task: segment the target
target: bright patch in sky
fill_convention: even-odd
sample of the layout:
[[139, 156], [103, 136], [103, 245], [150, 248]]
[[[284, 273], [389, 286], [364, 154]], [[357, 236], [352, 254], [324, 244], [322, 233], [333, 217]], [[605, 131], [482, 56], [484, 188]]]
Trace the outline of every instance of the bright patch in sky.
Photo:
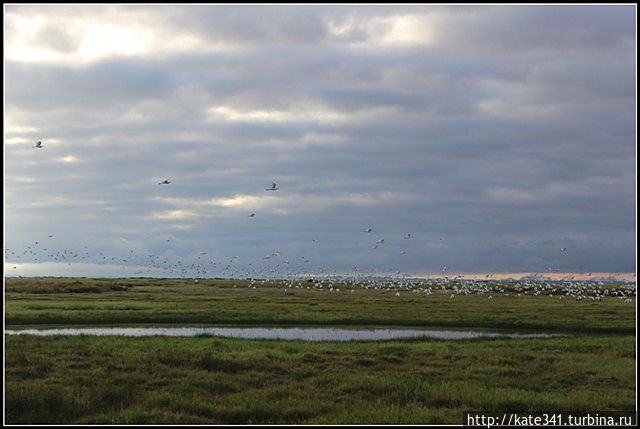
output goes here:
[[59, 158], [58, 159], [63, 162], [68, 163], [73, 163], [78, 161], [78, 158], [73, 155], [69, 155]]
[[230, 121], [252, 122], [330, 122], [345, 121], [349, 116], [340, 113], [326, 110], [314, 110], [298, 109], [285, 111], [281, 110], [258, 110], [242, 111], [226, 106], [211, 107], [210, 110], [214, 118], [219, 118]]

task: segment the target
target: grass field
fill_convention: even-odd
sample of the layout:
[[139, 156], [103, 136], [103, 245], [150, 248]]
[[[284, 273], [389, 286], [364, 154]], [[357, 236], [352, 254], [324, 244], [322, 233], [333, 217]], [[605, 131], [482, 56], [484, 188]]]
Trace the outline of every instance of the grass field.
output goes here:
[[475, 295], [425, 294], [354, 288], [345, 284], [338, 293], [316, 288], [284, 290], [283, 283], [271, 281], [251, 290], [246, 281], [217, 280], [201, 281], [142, 279], [99, 280], [85, 279], [7, 279], [5, 293], [7, 329], [20, 325], [84, 325], [154, 323], [197, 324], [397, 325], [519, 329], [569, 334], [565, 337], [526, 339], [482, 339], [451, 341], [429, 339], [347, 343], [225, 339], [208, 337], [166, 338], [5, 336], [6, 423], [378, 423], [441, 423], [462, 424], [462, 411], [551, 411], [582, 412], [635, 410], [635, 297], [630, 303], [614, 297], [599, 301], [511, 294]]

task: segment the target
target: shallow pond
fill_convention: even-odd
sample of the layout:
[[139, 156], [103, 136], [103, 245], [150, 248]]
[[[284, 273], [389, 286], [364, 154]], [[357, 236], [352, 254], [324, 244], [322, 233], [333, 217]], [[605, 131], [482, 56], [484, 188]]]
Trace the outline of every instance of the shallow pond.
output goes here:
[[91, 328], [60, 328], [5, 330], [6, 335], [16, 335], [54, 336], [77, 335], [102, 336], [110, 335], [139, 337], [148, 336], [208, 336], [250, 339], [269, 339], [319, 341], [370, 341], [415, 338], [432, 338], [450, 340], [457, 340], [477, 338], [494, 338], [498, 337], [515, 338], [537, 338], [552, 337], [547, 334], [528, 334], [473, 331], [408, 328], [366, 328], [306, 327], [302, 328], [278, 327], [95, 327]]

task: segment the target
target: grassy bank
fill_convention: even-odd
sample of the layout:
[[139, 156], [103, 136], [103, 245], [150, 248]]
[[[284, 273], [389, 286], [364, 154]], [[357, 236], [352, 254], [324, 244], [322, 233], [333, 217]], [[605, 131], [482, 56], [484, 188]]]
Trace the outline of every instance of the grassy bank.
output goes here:
[[321, 343], [195, 338], [60, 337], [56, 338], [8, 336], [6, 347], [6, 423], [368, 423], [461, 423], [464, 410], [498, 411], [541, 411], [560, 410], [576, 413], [594, 411], [635, 409], [635, 338], [628, 336], [581, 336], [569, 338], [442, 341], [429, 340], [356, 343]]
[[616, 333], [635, 334], [635, 300], [627, 302], [617, 298], [608, 298], [602, 301], [580, 300], [555, 295], [493, 294], [490, 300], [487, 295], [457, 295], [452, 299], [449, 292], [434, 291], [432, 295], [402, 291], [398, 297], [394, 291], [357, 288], [351, 294], [351, 286], [346, 285], [338, 292], [315, 288], [289, 289], [286, 293], [282, 283], [274, 282], [260, 285], [257, 289], [249, 288], [249, 281], [214, 280], [197, 282], [180, 280], [134, 279], [126, 280], [65, 279], [7, 279], [5, 297], [6, 325], [55, 324], [67, 325], [86, 324], [163, 323], [250, 324], [398, 325], [522, 329], [569, 332]]

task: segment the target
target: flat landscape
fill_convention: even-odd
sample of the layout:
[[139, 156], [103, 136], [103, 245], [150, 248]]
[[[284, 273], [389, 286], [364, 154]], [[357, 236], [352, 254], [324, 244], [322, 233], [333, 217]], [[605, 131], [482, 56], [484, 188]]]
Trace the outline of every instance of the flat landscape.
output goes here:
[[5, 4], [4, 226], [4, 425], [195, 425], [199, 424], [328, 425], [424, 424], [494, 426], [487, 418], [548, 416], [548, 425], [624, 425], [637, 409], [637, 5], [373, 5], [109, 4]]
[[5, 278], [5, 322], [7, 331], [26, 328], [121, 326], [291, 326], [421, 327], [553, 334], [547, 338], [482, 338], [459, 340], [420, 339], [354, 342], [255, 340], [213, 337], [164, 337], [74, 336], [42, 337], [5, 334], [6, 423], [182, 423], [326, 423], [437, 423], [462, 424], [463, 411], [565, 412], [626, 411], [635, 410], [635, 285], [526, 282], [347, 282], [320, 280], [281, 281], [152, 279]]

